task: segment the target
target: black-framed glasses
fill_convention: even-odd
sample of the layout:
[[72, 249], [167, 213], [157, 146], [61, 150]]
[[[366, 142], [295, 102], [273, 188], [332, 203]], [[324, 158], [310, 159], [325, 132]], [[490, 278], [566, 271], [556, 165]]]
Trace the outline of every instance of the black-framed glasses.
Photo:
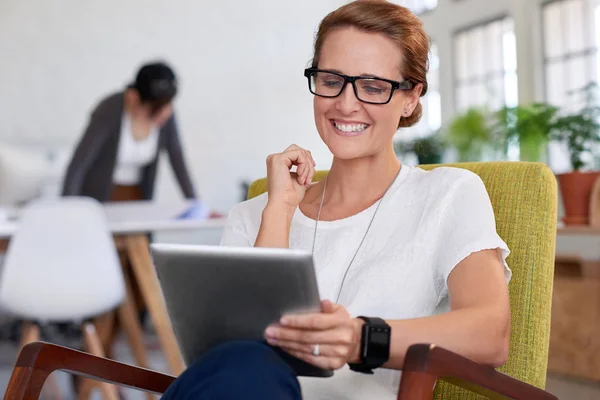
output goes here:
[[340, 95], [349, 82], [351, 83], [355, 94], [358, 100], [370, 104], [386, 104], [390, 101], [395, 90], [411, 90], [414, 86], [413, 82], [407, 81], [399, 82], [382, 78], [366, 76], [348, 76], [337, 72], [322, 70], [315, 68], [306, 68], [304, 74], [307, 78], [310, 92], [320, 97], [333, 98]]

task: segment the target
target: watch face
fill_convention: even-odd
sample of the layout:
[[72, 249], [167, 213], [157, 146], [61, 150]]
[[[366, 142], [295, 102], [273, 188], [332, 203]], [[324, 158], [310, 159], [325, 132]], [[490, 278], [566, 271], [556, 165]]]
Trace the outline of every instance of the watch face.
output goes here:
[[372, 342], [379, 345], [382, 344], [386, 344], [389, 340], [390, 333], [386, 330], [387, 331], [381, 331], [371, 330], [370, 337]]
[[368, 357], [381, 358], [387, 360], [389, 356], [389, 353], [391, 330], [389, 327], [371, 327], [369, 331], [368, 350]]

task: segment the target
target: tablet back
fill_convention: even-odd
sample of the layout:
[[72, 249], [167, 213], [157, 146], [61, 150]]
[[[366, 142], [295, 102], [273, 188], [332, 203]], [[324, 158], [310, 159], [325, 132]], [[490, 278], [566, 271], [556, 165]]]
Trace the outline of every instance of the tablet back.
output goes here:
[[[187, 365], [191, 365], [209, 349], [224, 342], [238, 340], [264, 341], [264, 331], [267, 326], [278, 321], [283, 314], [298, 312], [314, 312], [320, 310], [320, 301], [311, 253], [297, 250], [242, 247], [176, 245], [169, 244], [152, 244], [151, 251], [169, 315], [183, 358]], [[313, 367], [299, 360], [285, 356], [300, 376], [330, 376], [332, 372]]]

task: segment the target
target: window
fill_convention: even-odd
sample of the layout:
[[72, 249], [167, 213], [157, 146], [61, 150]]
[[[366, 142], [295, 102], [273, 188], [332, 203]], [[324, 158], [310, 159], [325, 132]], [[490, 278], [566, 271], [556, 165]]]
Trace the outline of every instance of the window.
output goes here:
[[454, 37], [455, 73], [455, 91], [456, 111], [460, 112], [472, 107], [484, 106], [492, 110], [498, 109], [505, 105], [516, 106], [518, 99], [516, 45], [512, 18], [507, 17], [457, 32]]
[[[600, 42], [600, 29], [596, 28], [600, 22], [600, 0], [559, 0], [544, 4], [542, 9], [544, 36], [545, 89], [546, 101], [567, 111], [576, 111], [580, 106], [580, 100], [572, 94], [591, 82], [598, 82], [600, 79], [598, 46]], [[571, 167], [567, 147], [563, 144], [551, 143], [549, 147], [549, 164], [556, 173], [568, 171]]]
[[428, 90], [426, 95], [421, 100], [423, 113], [421, 119], [415, 128], [422, 133], [429, 133], [438, 130], [441, 126], [441, 104], [439, 84], [440, 77], [439, 66], [440, 65], [437, 47], [433, 42], [431, 46], [429, 61], [429, 69], [427, 74]]
[[419, 122], [415, 125], [411, 127], [399, 130], [398, 137], [404, 140], [408, 140], [430, 135], [441, 127], [441, 104], [439, 84], [439, 59], [437, 47], [433, 42], [430, 47], [429, 64], [429, 69], [427, 75], [428, 89], [427, 94], [420, 99], [422, 106], [422, 116]]
[[409, 9], [414, 13], [418, 15], [436, 8], [439, 0], [397, 0], [397, 3]]
[[598, 81], [598, 46], [599, 38], [594, 26], [596, 22], [600, 23], [600, 11], [598, 0], [562, 0], [544, 4], [543, 9], [544, 43], [546, 90], [546, 99], [549, 103], [559, 106], [571, 105], [569, 93], [583, 87], [591, 81]]

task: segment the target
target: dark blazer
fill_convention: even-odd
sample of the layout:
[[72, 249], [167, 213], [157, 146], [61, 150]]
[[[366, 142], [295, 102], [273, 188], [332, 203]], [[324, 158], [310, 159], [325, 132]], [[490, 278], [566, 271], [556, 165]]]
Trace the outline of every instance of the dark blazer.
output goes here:
[[[62, 196], [88, 196], [102, 202], [109, 201], [111, 196], [113, 184], [113, 172], [116, 164], [121, 128], [122, 115], [124, 111], [123, 91], [111, 95], [102, 100], [92, 113], [88, 126], [75, 151], [67, 170], [63, 185]], [[160, 128], [157, 151], [153, 161], [143, 169], [141, 187], [144, 198], [148, 200], [152, 198], [154, 187], [159, 154], [161, 150], [166, 150], [178, 182], [186, 198], [195, 198], [195, 192], [186, 167], [176, 124], [175, 114]]]

